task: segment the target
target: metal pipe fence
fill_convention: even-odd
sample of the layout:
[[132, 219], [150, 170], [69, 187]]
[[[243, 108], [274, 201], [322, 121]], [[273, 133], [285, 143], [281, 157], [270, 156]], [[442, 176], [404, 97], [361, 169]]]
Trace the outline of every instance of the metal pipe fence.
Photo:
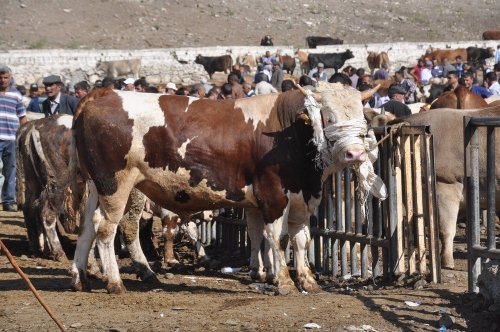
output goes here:
[[[495, 160], [496, 156], [495, 133], [495, 128], [500, 126], [500, 117], [472, 117], [466, 116], [463, 121], [464, 127], [464, 173], [467, 208], [467, 240], [468, 272], [468, 291], [476, 293], [480, 291], [477, 285], [478, 277], [481, 271], [481, 258], [485, 258], [500, 260], [500, 244], [497, 243], [495, 226], [496, 220], [496, 194], [497, 186]], [[484, 192], [486, 192], [486, 241], [481, 242], [480, 219], [481, 198], [485, 197]], [[486, 156], [485, 164], [480, 162], [480, 155], [484, 155], [484, 151]]]

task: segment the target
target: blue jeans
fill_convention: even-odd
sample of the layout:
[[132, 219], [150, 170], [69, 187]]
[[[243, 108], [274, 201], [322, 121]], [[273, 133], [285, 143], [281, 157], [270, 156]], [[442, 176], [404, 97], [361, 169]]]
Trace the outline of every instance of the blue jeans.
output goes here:
[[12, 205], [15, 203], [16, 191], [16, 144], [15, 140], [0, 140], [0, 155], [3, 163], [2, 172], [4, 179], [1, 196], [3, 205], [8, 204]]

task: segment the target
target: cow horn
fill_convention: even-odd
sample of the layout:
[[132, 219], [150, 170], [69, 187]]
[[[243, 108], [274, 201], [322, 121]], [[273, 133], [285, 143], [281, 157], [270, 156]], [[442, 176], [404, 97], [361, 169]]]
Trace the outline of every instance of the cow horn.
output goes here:
[[[316, 93], [313, 92], [313, 98], [318, 102], [320, 102], [322, 98], [320, 94]], [[296, 87], [305, 95], [303, 96], [307, 96], [307, 92], [306, 91], [300, 84], [296, 84]]]
[[378, 90], [381, 86], [381, 84], [379, 84], [373, 88], [372, 89], [361, 92], [361, 100], [364, 100], [372, 97]]

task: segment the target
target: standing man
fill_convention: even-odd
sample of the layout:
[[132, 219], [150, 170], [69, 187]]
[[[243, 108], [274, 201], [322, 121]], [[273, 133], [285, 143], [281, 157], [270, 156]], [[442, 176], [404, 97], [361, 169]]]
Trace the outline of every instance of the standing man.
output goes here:
[[492, 71], [492, 72], [487, 73], [485, 76], [485, 80], [488, 86], [489, 91], [494, 95], [499, 96], [500, 96], [500, 85], [498, 82], [498, 78], [496, 73]]
[[281, 86], [284, 79], [284, 73], [282, 69], [281, 68], [281, 63], [277, 60], [273, 60], [272, 65], [272, 69], [271, 84], [276, 90], [281, 91]]
[[20, 125], [26, 123], [26, 112], [22, 102], [22, 96], [17, 92], [13, 86], [12, 73], [10, 68], [0, 64], [0, 154], [3, 164], [2, 173], [5, 178], [2, 188], [2, 202], [4, 211], [13, 212], [17, 211], [14, 205], [16, 194], [16, 133]]
[[31, 100], [30, 103], [27, 108], [27, 111], [32, 112], [38, 113], [42, 113], [42, 111], [40, 107], [40, 99], [38, 89], [38, 84], [34, 83], [30, 85], [30, 96]]
[[66, 94], [61, 91], [63, 85], [60, 76], [56, 75], [51, 75], [44, 78], [43, 81], [47, 98], [42, 104], [43, 113], [44, 113], [46, 118], [55, 114], [66, 114], [73, 115], [76, 109], [79, 102], [78, 98]]
[[486, 88], [473, 84], [474, 80], [473, 74], [469, 72], [465, 72], [463, 75], [463, 82], [465, 87], [472, 92], [482, 97], [483, 98], [487, 98], [491, 96], [493, 94]]

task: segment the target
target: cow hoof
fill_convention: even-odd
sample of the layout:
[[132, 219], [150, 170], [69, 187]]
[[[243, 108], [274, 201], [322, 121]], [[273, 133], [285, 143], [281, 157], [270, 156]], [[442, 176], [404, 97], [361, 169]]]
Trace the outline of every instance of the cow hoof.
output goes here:
[[141, 278], [142, 281], [149, 284], [157, 284], [161, 283], [156, 274], [152, 273], [150, 273], [143, 275]]
[[260, 282], [265, 282], [266, 280], [266, 274], [262, 271], [251, 270], [249, 273], [249, 277], [250, 276], [252, 280]]
[[163, 267], [173, 267], [180, 264], [180, 262], [176, 259], [169, 259], [171, 260], [164, 261], [163, 265], [165, 266]]
[[209, 262], [210, 261], [210, 257], [209, 257], [205, 255], [206, 256], [199, 257], [198, 259], [198, 263], [201, 264], [205, 264]]
[[76, 281], [78, 282], [72, 281], [71, 288], [73, 291], [80, 292], [90, 292], [91, 290], [90, 283], [86, 282]]
[[278, 294], [283, 295], [287, 295], [292, 294], [297, 292], [297, 289], [293, 283], [292, 281], [291, 283], [285, 282], [287, 283], [282, 283], [278, 285]]
[[121, 294], [127, 291], [126, 290], [126, 289], [122, 282], [121, 281], [116, 283], [111, 283], [106, 286], [106, 291], [107, 289], [108, 294]]
[[300, 279], [302, 280], [299, 280], [299, 287], [300, 289], [309, 293], [317, 293], [321, 291], [320, 287], [318, 285], [315, 280], [304, 279]]

